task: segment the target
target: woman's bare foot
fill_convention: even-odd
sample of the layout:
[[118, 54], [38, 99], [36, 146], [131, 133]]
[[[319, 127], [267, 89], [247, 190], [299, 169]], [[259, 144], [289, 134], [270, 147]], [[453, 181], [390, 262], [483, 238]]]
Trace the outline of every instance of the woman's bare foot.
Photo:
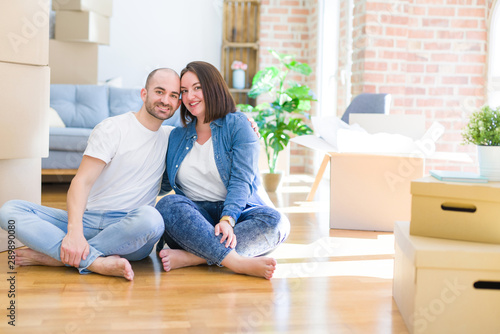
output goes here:
[[17, 249], [13, 252], [15, 252], [15, 264], [22, 266], [35, 266], [39, 265], [44, 266], [64, 266], [63, 263], [45, 254], [36, 251], [29, 248], [23, 248], [21, 249]]
[[186, 251], [177, 249], [164, 249], [160, 251], [159, 255], [162, 259], [163, 266], [164, 270], [168, 272], [173, 269], [176, 269], [184, 267], [206, 264], [206, 260]]
[[221, 263], [224, 266], [230, 269], [236, 273], [243, 274], [271, 279], [273, 275], [276, 268], [277, 263], [275, 259], [266, 257], [245, 257], [240, 255], [233, 250], [226, 257]]
[[129, 261], [117, 255], [111, 255], [113, 256], [102, 257], [98, 257], [87, 269], [91, 271], [102, 275], [123, 277], [128, 280], [133, 281], [134, 273], [130, 264]]

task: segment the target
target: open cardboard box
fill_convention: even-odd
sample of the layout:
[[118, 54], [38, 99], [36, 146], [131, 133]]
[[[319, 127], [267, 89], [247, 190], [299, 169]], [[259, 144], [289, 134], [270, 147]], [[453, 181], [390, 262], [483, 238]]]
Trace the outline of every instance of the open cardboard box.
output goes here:
[[[465, 162], [473, 162], [466, 153], [435, 152], [435, 143], [443, 133], [443, 127], [436, 123], [425, 132], [425, 116], [416, 115], [350, 114], [350, 124], [357, 123], [370, 134], [381, 134], [403, 135], [413, 139], [412, 143], [406, 139], [409, 145], [405, 148], [400, 145], [392, 148], [378, 147], [373, 144], [374, 140], [370, 138], [370, 143], [341, 143], [341, 137], [347, 139], [353, 135], [340, 128], [337, 146], [315, 135], [299, 136], [291, 140], [296, 143], [326, 154], [307, 200], [312, 199], [328, 163], [330, 161], [330, 228], [383, 231], [393, 231], [394, 221], [409, 221], [411, 212], [410, 181], [423, 177], [426, 158]], [[404, 138], [395, 136], [397, 142]], [[391, 138], [388, 136], [379, 143]], [[328, 122], [319, 122], [323, 126]], [[345, 151], [345, 146], [351, 151]], [[368, 151], [362, 151], [365, 146]]]

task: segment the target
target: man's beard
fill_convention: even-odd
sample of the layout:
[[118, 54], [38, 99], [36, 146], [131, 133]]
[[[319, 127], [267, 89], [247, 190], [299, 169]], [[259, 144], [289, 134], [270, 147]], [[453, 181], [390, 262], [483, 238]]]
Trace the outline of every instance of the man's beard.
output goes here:
[[[154, 105], [152, 103], [148, 103], [147, 105], [146, 103], [146, 109], [149, 114], [154, 117], [160, 120], [164, 120], [168, 119], [172, 116], [173, 112], [173, 108], [172, 106], [168, 104], [166, 105], [162, 103], [158, 103]], [[164, 117], [159, 115], [155, 113], [155, 109], [156, 105], [157, 105], [163, 108], [167, 108], [171, 110], [170, 111], [171, 113]]]

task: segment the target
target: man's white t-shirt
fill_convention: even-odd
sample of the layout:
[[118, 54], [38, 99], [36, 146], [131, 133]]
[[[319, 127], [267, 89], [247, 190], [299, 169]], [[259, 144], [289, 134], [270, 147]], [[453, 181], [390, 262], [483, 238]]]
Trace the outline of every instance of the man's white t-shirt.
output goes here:
[[165, 158], [168, 145], [168, 139], [173, 127], [162, 125], [158, 131], [152, 131], [143, 126], [137, 119], [134, 112], [129, 112], [118, 116], [107, 118], [96, 126], [91, 134], [84, 154], [104, 161], [106, 165], [90, 191], [86, 210], [123, 211], [127, 212], [145, 205], [154, 206], [161, 184], [161, 178], [165, 169]]

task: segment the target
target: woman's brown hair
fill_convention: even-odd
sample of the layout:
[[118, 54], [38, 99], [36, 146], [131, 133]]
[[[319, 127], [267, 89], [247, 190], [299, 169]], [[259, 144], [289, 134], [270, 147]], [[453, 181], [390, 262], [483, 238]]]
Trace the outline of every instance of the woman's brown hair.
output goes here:
[[[230, 113], [235, 112], [236, 108], [234, 100], [225, 81], [217, 68], [207, 62], [199, 61], [195, 61], [189, 63], [181, 72], [180, 77], [182, 80], [183, 75], [188, 72], [192, 72], [198, 77], [202, 90], [205, 106], [205, 117], [204, 122], [207, 123], [219, 118], [221, 118]], [[187, 109], [183, 102], [180, 111], [181, 120], [184, 126], [193, 120], [193, 116]]]

